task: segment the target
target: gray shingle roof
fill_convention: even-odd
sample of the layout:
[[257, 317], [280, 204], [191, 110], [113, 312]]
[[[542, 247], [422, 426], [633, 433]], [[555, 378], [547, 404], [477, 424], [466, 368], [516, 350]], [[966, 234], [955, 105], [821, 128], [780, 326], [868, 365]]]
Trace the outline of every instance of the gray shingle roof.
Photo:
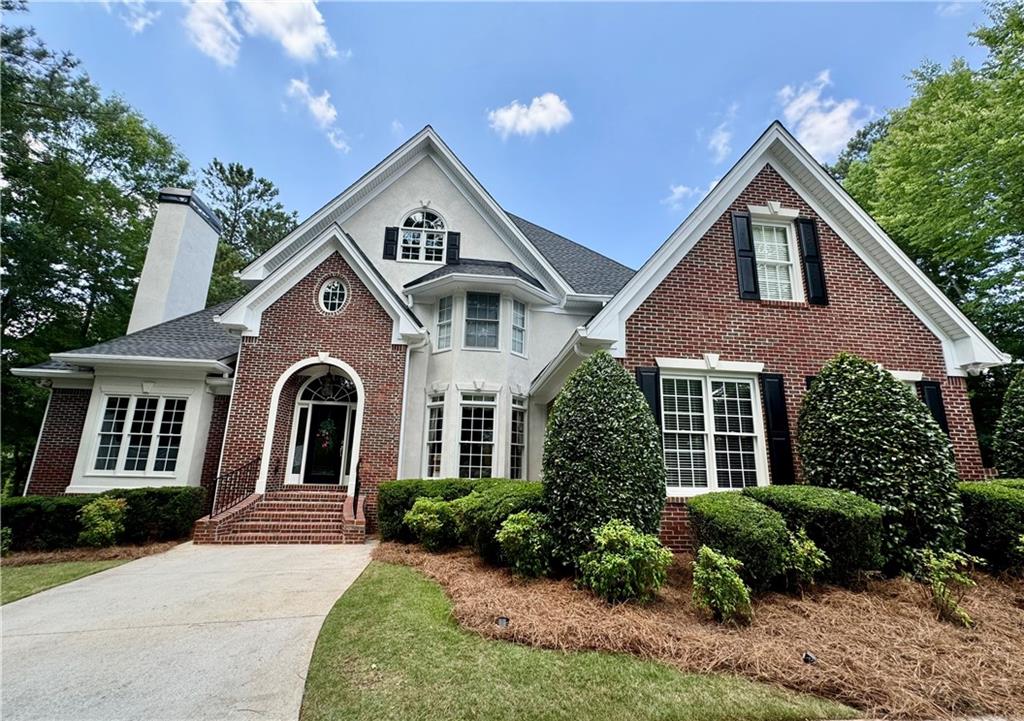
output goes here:
[[576, 293], [606, 295], [613, 295], [634, 275], [635, 271], [595, 251], [506, 211], [508, 216], [538, 250], [565, 279]]
[[518, 278], [538, 288], [544, 289], [540, 281], [517, 266], [508, 262], [466, 258], [462, 258], [458, 264], [444, 265], [408, 283], [403, 287], [408, 288], [432, 280], [454, 274], [486, 275]]
[[[158, 357], [209, 360], [221, 360], [237, 354], [239, 339], [213, 320], [214, 316], [220, 314], [235, 303], [235, 299], [123, 336], [88, 347], [68, 352], [86, 354]], [[79, 370], [74, 366], [62, 361], [52, 359], [31, 367], [45, 369]]]

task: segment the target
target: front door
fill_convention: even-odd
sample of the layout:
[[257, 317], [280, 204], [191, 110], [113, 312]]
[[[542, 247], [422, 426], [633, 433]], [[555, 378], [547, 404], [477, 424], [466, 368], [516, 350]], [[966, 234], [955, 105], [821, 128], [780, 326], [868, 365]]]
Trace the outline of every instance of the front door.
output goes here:
[[346, 425], [348, 417], [348, 407], [343, 405], [312, 404], [311, 410], [305, 467], [305, 472], [302, 479], [302, 483], [325, 484], [340, 484], [346, 443]]

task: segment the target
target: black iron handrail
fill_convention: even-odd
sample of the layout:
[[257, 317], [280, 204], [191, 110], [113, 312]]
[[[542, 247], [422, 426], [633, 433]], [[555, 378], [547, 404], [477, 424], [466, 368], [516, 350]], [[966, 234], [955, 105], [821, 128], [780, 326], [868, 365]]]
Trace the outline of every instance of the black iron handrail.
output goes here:
[[353, 488], [352, 508], [353, 518], [354, 519], [358, 517], [358, 506], [361, 482], [359, 470], [361, 464], [361, 460], [357, 462], [355, 478], [355, 482]]
[[[262, 459], [262, 455], [258, 455], [243, 464], [217, 477], [214, 483], [214, 496], [211, 508], [211, 515], [220, 515], [240, 504], [251, 494], [244, 494], [223, 509], [217, 510], [217, 500], [221, 484], [230, 481], [243, 481], [245, 488], [250, 486], [255, 489], [259, 476]], [[272, 459], [268, 475], [276, 474], [279, 468], [279, 459]]]

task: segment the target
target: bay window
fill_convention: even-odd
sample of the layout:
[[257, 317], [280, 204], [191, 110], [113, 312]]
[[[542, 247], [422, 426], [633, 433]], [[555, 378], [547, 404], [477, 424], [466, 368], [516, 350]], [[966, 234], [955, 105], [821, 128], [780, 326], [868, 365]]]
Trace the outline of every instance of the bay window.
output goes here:
[[517, 300], [512, 300], [512, 321], [511, 325], [512, 329], [511, 348], [512, 352], [525, 356], [526, 330], [526, 308], [525, 304]]
[[450, 296], [440, 298], [438, 302], [437, 321], [437, 331], [436, 350], [446, 350], [451, 348], [451, 331], [453, 308], [453, 298]]
[[498, 348], [500, 308], [500, 294], [468, 292], [466, 296], [465, 323], [465, 348], [494, 349]]
[[426, 438], [426, 452], [427, 460], [426, 477], [431, 478], [440, 477], [443, 442], [444, 402], [445, 398], [444, 394], [431, 394], [428, 399], [428, 418]]
[[492, 474], [495, 434], [496, 393], [463, 393], [461, 399], [461, 416], [459, 462], [459, 478], [489, 478]]
[[512, 403], [510, 438], [510, 478], [520, 480], [524, 478], [526, 439], [526, 399], [520, 396], [513, 396]]

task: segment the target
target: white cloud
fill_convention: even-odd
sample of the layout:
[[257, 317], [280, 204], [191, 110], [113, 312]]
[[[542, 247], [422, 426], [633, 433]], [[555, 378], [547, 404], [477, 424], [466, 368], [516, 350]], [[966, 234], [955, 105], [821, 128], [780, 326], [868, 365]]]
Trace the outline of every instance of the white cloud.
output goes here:
[[706, 188], [695, 187], [691, 186], [670, 184], [669, 188], [670, 192], [668, 196], [662, 199], [661, 203], [668, 206], [673, 211], [680, 211], [687, 207], [693, 199], [700, 200], [704, 198], [718, 183], [719, 179], [716, 178], [710, 182]]
[[265, 36], [278, 41], [288, 55], [302, 61], [315, 61], [319, 56], [336, 57], [338, 52], [328, 32], [324, 19], [313, 0], [295, 0], [288, 2], [266, 2], [258, 0], [241, 0], [239, 20], [246, 33], [255, 36]]
[[549, 92], [533, 99], [528, 107], [515, 100], [508, 105], [488, 113], [490, 127], [499, 133], [504, 139], [513, 134], [524, 136], [532, 136], [540, 132], [547, 134], [560, 130], [572, 121], [573, 117], [567, 103], [556, 94]]
[[783, 117], [798, 139], [819, 161], [831, 161], [845, 146], [850, 137], [873, 116], [870, 108], [864, 108], [859, 100], [851, 98], [840, 100], [830, 97], [823, 97], [824, 90], [832, 84], [829, 70], [823, 70], [812, 81], [804, 83], [798, 88], [788, 85], [782, 88], [777, 95], [778, 102], [783, 106]]
[[397, 119], [393, 119], [390, 124], [390, 128], [393, 135], [398, 136], [404, 135], [405, 131], [405, 126], [401, 121]]
[[159, 10], [154, 10], [149, 7], [145, 0], [122, 0], [123, 12], [119, 14], [121, 18], [134, 35], [143, 31], [158, 19], [161, 13]]
[[713, 129], [708, 141], [708, 148], [712, 151], [713, 161], [716, 163], [720, 163], [728, 157], [732, 151], [731, 143], [733, 135], [732, 125], [738, 110], [738, 103], [733, 103], [728, 109], [722, 122]]
[[225, 0], [190, 0], [184, 22], [190, 39], [197, 48], [223, 66], [232, 66], [237, 62], [242, 38], [229, 13]]
[[287, 91], [287, 96], [299, 101], [304, 105], [316, 124], [334, 148], [345, 153], [349, 152], [350, 148], [344, 132], [336, 124], [338, 113], [336, 108], [330, 100], [330, 93], [326, 89], [318, 95], [312, 91], [308, 82], [304, 80], [291, 79]]
[[967, 8], [965, 2], [946, 2], [944, 3], [939, 3], [935, 9], [936, 14], [941, 17], [954, 17], [963, 14]]

